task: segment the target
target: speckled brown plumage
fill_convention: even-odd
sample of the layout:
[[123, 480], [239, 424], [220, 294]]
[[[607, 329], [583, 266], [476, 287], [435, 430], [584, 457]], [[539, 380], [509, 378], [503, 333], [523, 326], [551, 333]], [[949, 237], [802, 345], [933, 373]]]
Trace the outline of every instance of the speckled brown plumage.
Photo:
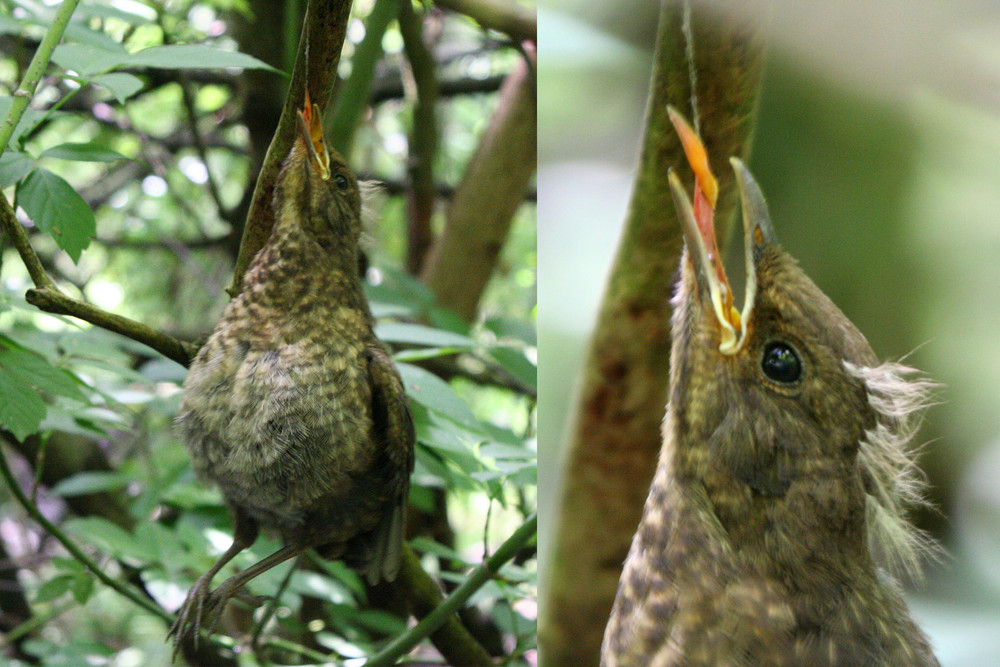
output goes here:
[[[669, 399], [660, 460], [640, 524], [626, 562], [601, 654], [604, 667], [743, 665], [937, 665], [926, 637], [912, 620], [898, 588], [876, 563], [872, 552], [884, 549], [905, 563], [914, 562], [919, 534], [906, 527], [900, 495], [916, 496], [912, 461], [903, 448], [914, 427], [908, 416], [918, 408], [929, 384], [903, 380], [904, 366], [879, 364], [864, 337], [774, 241], [763, 199], [747, 170], [736, 162], [744, 205], [748, 267], [757, 285], [745, 316], [723, 314], [745, 338], [724, 353], [719, 315], [712, 302], [709, 283], [722, 284], [700, 257], [697, 246], [714, 251], [714, 239], [696, 226], [689, 204], [678, 206], [688, 240], [675, 297]], [[801, 374], [792, 383], [776, 382], [765, 374], [761, 358], [775, 341], [792, 346], [800, 361]]]
[[[399, 567], [409, 480], [413, 465], [414, 432], [402, 382], [387, 352], [373, 333], [373, 321], [358, 274], [358, 241], [360, 233], [360, 202], [356, 178], [338, 154], [327, 154], [318, 124], [318, 111], [307, 104], [296, 141], [281, 170], [274, 197], [276, 223], [271, 236], [247, 271], [242, 292], [228, 304], [217, 326], [189, 369], [178, 419], [198, 476], [217, 483], [237, 519], [233, 547], [194, 585], [172, 631], [179, 641], [196, 636], [201, 626], [213, 624], [225, 603], [248, 579], [307, 548], [317, 548], [324, 556], [342, 558], [372, 582], [394, 579]], [[211, 578], [227, 561], [255, 540], [259, 526], [272, 529], [286, 541], [286, 547], [208, 592]]]

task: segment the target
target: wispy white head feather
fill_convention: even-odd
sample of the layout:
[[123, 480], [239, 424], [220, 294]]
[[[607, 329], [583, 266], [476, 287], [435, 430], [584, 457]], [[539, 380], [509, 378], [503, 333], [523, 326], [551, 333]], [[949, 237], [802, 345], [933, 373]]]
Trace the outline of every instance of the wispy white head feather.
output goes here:
[[868, 541], [873, 557], [892, 572], [916, 579], [921, 575], [921, 558], [936, 555], [938, 548], [930, 537], [910, 524], [907, 517], [910, 508], [927, 504], [924, 495], [926, 480], [914, 460], [916, 451], [911, 442], [921, 423], [923, 410], [931, 404], [931, 392], [939, 385], [922, 377], [911, 377], [919, 371], [902, 364], [890, 362], [874, 367], [859, 366], [845, 361], [844, 366], [848, 373], [862, 381], [867, 391], [869, 403], [879, 416], [875, 429], [867, 430], [865, 439], [860, 443], [859, 460], [865, 478]]

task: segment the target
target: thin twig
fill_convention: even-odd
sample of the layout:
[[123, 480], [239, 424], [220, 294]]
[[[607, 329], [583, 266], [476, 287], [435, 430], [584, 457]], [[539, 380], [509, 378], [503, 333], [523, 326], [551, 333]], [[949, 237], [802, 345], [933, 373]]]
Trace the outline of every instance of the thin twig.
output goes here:
[[274, 614], [277, 608], [281, 597], [289, 585], [294, 572], [297, 570], [302, 559], [301, 553], [291, 564], [277, 589], [272, 597], [268, 601], [264, 611], [251, 634], [251, 645], [256, 652], [259, 645], [260, 637], [265, 627]]
[[27, 236], [21, 224], [17, 221], [15, 213], [6, 197], [0, 193], [0, 224], [17, 251], [25, 265], [32, 280], [37, 287], [44, 288], [57, 289], [48, 275], [40, 259], [31, 247]]
[[413, 81], [414, 93], [411, 131], [409, 136], [408, 167], [410, 182], [407, 200], [408, 204], [408, 237], [407, 270], [416, 276], [420, 271], [433, 240], [431, 221], [435, 200], [433, 173], [438, 131], [435, 110], [438, 93], [438, 87], [435, 62], [423, 38], [422, 17], [415, 13], [411, 2], [402, 2], [399, 6], [399, 26]]
[[497, 573], [504, 564], [516, 555], [520, 548], [532, 539], [537, 533], [537, 514], [532, 514], [491, 556], [469, 573], [465, 581], [452, 592], [445, 600], [413, 627], [398, 637], [383, 649], [368, 660], [365, 667], [374, 667], [378, 665], [390, 665], [429, 635], [463, 606], [469, 598]]
[[47, 519], [38, 508], [24, 493], [15, 479], [5, 457], [0, 454], [0, 472], [12, 493], [27, 513], [63, 546], [67, 551], [99, 580], [139, 606], [169, 623], [173, 621], [173, 616], [131, 587], [107, 575], [98, 564], [83, 552], [62, 530]]
[[53, 286], [27, 290], [26, 300], [31, 304], [46, 312], [73, 316], [112, 332], [120, 334], [144, 344], [182, 365], [187, 367], [197, 352], [198, 346], [192, 343], [184, 342], [136, 321], [105, 311], [90, 304], [70, 298]]
[[537, 41], [537, 20], [534, 11], [512, 2], [499, 2], [492, 0], [434, 0], [437, 5], [468, 16], [485, 28], [499, 31], [508, 34], [517, 41]]
[[194, 99], [191, 93], [187, 77], [181, 72], [179, 79], [182, 95], [182, 101], [189, 119], [190, 130], [193, 143], [196, 151], [206, 170], [207, 180], [206, 184], [210, 195], [217, 207], [221, 218], [228, 220], [232, 212], [230, 208], [226, 206], [222, 200], [221, 194], [209, 164], [206, 145], [197, 124], [198, 119]]
[[370, 92], [376, 64], [383, 54], [382, 42], [388, 25], [397, 16], [399, 0], [377, 0], [365, 20], [365, 36], [356, 48], [352, 60], [351, 73], [338, 90], [337, 99], [327, 126], [329, 130], [328, 136], [336, 150], [343, 156], [349, 159], [352, 143], [359, 120], [364, 110], [370, 102]]
[[33, 97], [38, 84], [65, 30], [78, 3], [78, 0], [65, 0], [60, 6], [52, 23], [48, 29], [33, 57], [18, 88], [13, 92], [13, 97], [7, 117], [0, 127], [0, 155], [5, 151], [18, 124]]
[[[100, 581], [123, 596], [164, 621], [169, 625], [174, 621], [174, 616], [132, 587], [107, 575], [97, 563], [83, 552], [81, 548], [58, 527], [46, 518], [35, 504], [27, 497], [14, 477], [5, 456], [0, 453], [0, 473], [15, 498], [31, 518], [35, 520], [46, 532], [54, 537], [72, 557], [78, 561]], [[273, 638], [265, 642], [265, 646], [291, 652], [311, 660], [328, 661], [328, 657], [310, 648], [279, 638]], [[218, 645], [232, 649], [237, 643], [231, 638], [224, 635], [212, 634], [209, 639]]]
[[14, 645], [19, 640], [23, 637], [34, 632], [37, 629], [44, 626], [50, 621], [77, 605], [75, 601], [71, 599], [60, 604], [53, 605], [45, 614], [37, 614], [8, 631], [6, 631], [0, 641], [0, 648]]
[[439, 303], [469, 322], [475, 319], [482, 295], [500, 259], [500, 253], [509, 234], [514, 217], [523, 200], [537, 165], [536, 85], [529, 60], [521, 60], [511, 70], [501, 91], [498, 105], [466, 166], [462, 181], [448, 207], [445, 226], [424, 262], [421, 278], [436, 295]]
[[[505, 78], [504, 74], [496, 74], [484, 78], [476, 77], [463, 77], [439, 80], [439, 98], [445, 98], [463, 95], [469, 95], [495, 93], [499, 90]], [[389, 100], [403, 98], [405, 93], [401, 77], [395, 75], [391, 77], [387, 76], [375, 82], [372, 86], [368, 102], [372, 107]]]

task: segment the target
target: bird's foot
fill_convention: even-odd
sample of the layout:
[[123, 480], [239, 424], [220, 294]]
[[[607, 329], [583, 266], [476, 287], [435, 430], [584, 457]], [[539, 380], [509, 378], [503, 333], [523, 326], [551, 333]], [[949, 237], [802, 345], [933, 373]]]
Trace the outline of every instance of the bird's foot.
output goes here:
[[213, 591], [209, 591], [210, 579], [204, 576], [195, 582], [168, 633], [167, 638], [173, 636], [174, 649], [173, 654], [175, 658], [182, 644], [189, 642], [194, 649], [198, 649], [201, 631], [212, 632], [217, 624], [228, 600], [235, 597], [250, 607], [256, 608], [268, 600], [268, 596], [255, 596], [240, 590], [241, 582], [235, 582], [231, 579], [222, 583]]
[[189, 591], [188, 595], [168, 633], [167, 638], [173, 636], [174, 649], [173, 654], [175, 658], [182, 644], [189, 643], [197, 650], [202, 629], [211, 632], [217, 623], [228, 599], [237, 592], [225, 582], [213, 591], [209, 590], [210, 578], [206, 575], [198, 579]]

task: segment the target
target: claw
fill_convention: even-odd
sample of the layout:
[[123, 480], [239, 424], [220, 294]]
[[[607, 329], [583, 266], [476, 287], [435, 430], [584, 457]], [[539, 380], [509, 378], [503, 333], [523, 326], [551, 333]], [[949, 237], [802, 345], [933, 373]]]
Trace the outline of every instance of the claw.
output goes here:
[[[196, 651], [199, 646], [202, 620], [208, 614], [212, 614], [217, 603], [212, 602], [213, 593], [208, 590], [209, 582], [203, 577], [195, 582], [168, 633], [167, 638], [173, 637], [173, 648], [172, 659], [176, 658], [182, 644], [189, 641]], [[219, 618], [216, 614], [213, 623], [205, 628], [210, 632], [214, 627], [214, 623]]]

